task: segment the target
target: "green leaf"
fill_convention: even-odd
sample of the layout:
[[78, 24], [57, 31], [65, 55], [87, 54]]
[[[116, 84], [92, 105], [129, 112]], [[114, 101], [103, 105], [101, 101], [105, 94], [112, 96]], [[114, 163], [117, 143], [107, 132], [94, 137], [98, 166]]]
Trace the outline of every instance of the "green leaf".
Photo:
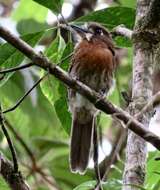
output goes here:
[[68, 134], [70, 134], [71, 124], [71, 115], [68, 110], [68, 106], [67, 104], [66, 97], [62, 97], [58, 99], [55, 103], [56, 104], [54, 104], [57, 115], [63, 127]]
[[[49, 167], [54, 178], [59, 185], [60, 187], [60, 189], [69, 190], [74, 189], [77, 185], [85, 182], [91, 180], [93, 180], [94, 176], [93, 172], [89, 170], [85, 175], [81, 175], [72, 173], [70, 170], [69, 163], [68, 152], [65, 153], [67, 154], [62, 154], [61, 152], [61, 156], [59, 153], [59, 157], [54, 157], [54, 159], [50, 161]], [[58, 154], [58, 150], [55, 150], [55, 154]]]
[[61, 8], [63, 3], [63, 0], [32, 0], [42, 5], [43, 6], [44, 6], [52, 11], [57, 14], [59, 14], [61, 12]]
[[155, 187], [151, 190], [159, 190], [160, 186], [160, 179], [154, 186]]
[[[5, 69], [15, 67], [17, 66], [24, 60], [25, 56], [18, 50], [8, 43], [6, 43], [0, 46], [0, 65], [1, 69]], [[36, 32], [38, 33], [28, 34], [21, 37], [25, 42], [26, 42], [33, 47], [39, 41], [42, 36], [44, 32]], [[13, 72], [5, 75], [4, 79], [0, 81], [0, 86], [1, 86], [12, 76], [14, 72]]]
[[117, 46], [122, 47], [132, 47], [132, 43], [130, 39], [120, 36], [115, 36], [117, 37], [113, 37], [114, 40]]
[[[55, 101], [59, 98], [59, 91], [58, 93], [59, 81], [53, 76], [49, 75], [41, 82], [40, 87], [41, 85], [41, 89], [44, 95], [49, 101], [49, 102], [53, 105]], [[44, 74], [44, 71], [42, 71], [42, 74]]]
[[52, 42], [50, 46], [45, 50], [45, 55], [53, 62], [57, 64], [59, 63], [63, 54], [63, 52], [65, 48], [66, 44], [65, 46], [65, 42], [64, 40], [61, 36], [59, 31], [58, 31], [56, 39]]
[[83, 183], [75, 188], [73, 189], [76, 190], [89, 190], [94, 188], [96, 184], [96, 181], [89, 181], [84, 183]]
[[25, 19], [21, 20], [18, 22], [16, 27], [17, 27], [18, 32], [22, 35], [32, 33], [34, 33], [46, 30], [47, 29], [49, 29], [49, 25], [48, 24], [44, 22], [44, 23], [36, 21], [36, 20], [29, 18], [31, 19]]
[[[120, 190], [122, 187], [122, 182], [119, 180], [113, 179], [111, 180], [107, 180], [107, 182], [102, 182], [103, 189], [106, 190], [111, 190], [109, 189], [116, 190]], [[74, 190], [87, 190], [94, 189], [96, 184], [96, 181], [90, 181], [83, 183], [75, 188]]]
[[118, 1], [122, 4], [120, 5], [123, 6], [134, 8], [136, 7], [136, 1], [134, 0], [120, 0]]
[[33, 141], [39, 149], [45, 149], [43, 148], [47, 149], [56, 148], [61, 148], [68, 147], [68, 143], [62, 141], [54, 140], [49, 139], [45, 137], [36, 137], [32, 139]]
[[48, 9], [42, 6], [41, 6], [33, 1], [34, 0], [21, 0], [20, 2], [19, 0], [19, 4], [18, 7], [14, 10], [12, 14], [12, 18], [17, 21], [19, 21], [23, 19], [33, 19], [39, 22], [44, 23], [46, 20], [47, 15], [48, 11]]
[[0, 189], [6, 190], [10, 190], [10, 187], [9, 186], [1, 176], [0, 177]]
[[[53, 76], [49, 76], [41, 82], [41, 88], [43, 93], [50, 102], [53, 105], [55, 101], [59, 98], [59, 91], [58, 93], [59, 81]], [[58, 63], [60, 60], [63, 53], [65, 47], [65, 43], [63, 39], [60, 35], [57, 35], [56, 39], [54, 40], [48, 48], [46, 48], [45, 53], [46, 56], [54, 63]], [[44, 74], [44, 72], [42, 69], [42, 74]]]
[[128, 28], [132, 29], [134, 25], [135, 19], [135, 9], [130, 8], [126, 7], [109, 7], [111, 8], [107, 8], [89, 13], [88, 15], [84, 16], [81, 17], [76, 20], [75, 19], [75, 23], [85, 22], [89, 22], [92, 21], [97, 22], [101, 24], [110, 29], [111, 29], [117, 26], [118, 25], [123, 24]]
[[[73, 57], [69, 55], [71, 55], [73, 51], [74, 47], [72, 42], [70, 41], [69, 41], [66, 46], [63, 53], [61, 60], [63, 60], [63, 63], [60, 64], [60, 67], [66, 71], [67, 71], [71, 62], [71, 57]], [[67, 56], [68, 58], [66, 59], [65, 59]], [[70, 56], [70, 57], [68, 57], [69, 56]]]
[[[67, 91], [63, 84], [53, 76], [49, 76], [46, 80], [42, 81], [41, 86], [42, 91], [47, 98], [54, 107], [58, 117], [63, 127], [68, 134], [70, 134], [71, 120], [71, 116], [69, 112], [68, 113], [67, 98]], [[66, 47], [63, 39], [60, 35], [59, 32], [56, 38], [52, 43], [49, 48], [48, 47], [45, 51], [45, 55], [47, 55], [52, 62], [57, 63], [58, 63], [63, 59], [70, 54], [73, 49], [71, 42], [68, 43]], [[70, 61], [66, 60], [61, 65], [63, 69], [67, 69]]]
[[160, 176], [155, 172], [159, 172], [160, 162], [155, 160], [156, 157], [160, 157], [160, 155], [159, 151], [153, 151], [155, 152], [151, 152], [150, 151], [148, 160], [147, 165], [147, 173], [146, 180], [147, 188], [150, 189], [154, 186], [152, 185], [155, 184], [159, 182], [160, 178]]

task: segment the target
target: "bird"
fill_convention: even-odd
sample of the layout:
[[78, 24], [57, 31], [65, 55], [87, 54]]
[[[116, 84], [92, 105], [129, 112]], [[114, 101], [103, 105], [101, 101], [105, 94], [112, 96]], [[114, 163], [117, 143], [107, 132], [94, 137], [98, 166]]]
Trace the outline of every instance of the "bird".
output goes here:
[[[76, 43], [71, 62], [71, 65], [69, 69], [69, 76], [83, 83], [98, 93], [104, 98], [108, 93], [113, 84], [113, 75], [116, 67], [115, 54], [115, 49], [113, 41], [111, 36], [107, 29], [100, 24], [95, 22], [89, 22], [83, 27], [72, 25], [72, 28], [76, 31], [77, 35], [77, 43]], [[96, 118], [98, 111], [92, 103], [73, 89], [69, 89], [68, 92], [69, 109], [72, 115], [71, 139], [70, 144], [70, 167], [72, 172], [75, 173], [84, 174], [88, 166], [88, 163], [91, 157], [91, 149], [93, 142], [93, 135], [94, 127], [96, 127]]]

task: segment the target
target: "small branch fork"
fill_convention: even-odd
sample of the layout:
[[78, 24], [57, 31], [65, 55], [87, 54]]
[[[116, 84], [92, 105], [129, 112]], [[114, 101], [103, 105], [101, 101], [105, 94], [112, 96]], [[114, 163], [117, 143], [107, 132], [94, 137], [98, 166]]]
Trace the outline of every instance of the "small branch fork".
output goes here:
[[124, 25], [120, 25], [116, 27], [115, 27], [111, 33], [113, 34], [111, 35], [116, 35], [117, 36], [118, 35], [123, 36], [129, 39], [133, 38], [132, 37], [133, 31], [129, 29], [127, 29]]
[[129, 129], [138, 135], [146, 141], [150, 142], [155, 147], [160, 150], [160, 137], [159, 137], [153, 133], [144, 128], [144, 126], [125, 111], [112, 104], [108, 101], [101, 98], [100, 95], [90, 88], [79, 81], [76, 80], [72, 78], [64, 71], [58, 66], [57, 66], [49, 61], [48, 58], [36, 53], [33, 48], [21, 39], [20, 39], [11, 33], [6, 29], [4, 27], [0, 26], [0, 36], [4, 39], [11, 44], [29, 58], [31, 59], [34, 64], [35, 65], [47, 71], [63, 82], [65, 84], [71, 88], [77, 91], [84, 96], [91, 102], [95, 105], [96, 108], [106, 113], [107, 114], [112, 115], [114, 114], [117, 118], [121, 120], [126, 124], [130, 121], [131, 121], [129, 126], [128, 127]]
[[13, 167], [12, 165], [9, 161], [4, 158], [2, 154], [0, 154], [0, 166], [1, 164], [0, 171], [1, 175], [3, 176], [6, 181], [10, 186], [12, 190], [29, 190], [29, 188], [27, 184], [25, 183], [21, 174], [19, 171], [17, 158], [15, 150], [12, 142], [8, 132], [5, 126], [3, 117], [2, 113], [1, 104], [0, 106], [0, 124], [3, 132], [7, 140], [9, 147], [10, 150], [12, 155], [13, 163]]
[[5, 158], [4, 157], [1, 153], [0, 155], [0, 172], [3, 177], [10, 186], [12, 190], [31, 190], [28, 185], [24, 180], [20, 173], [15, 174], [14, 171], [13, 165], [12, 165], [10, 161], [9, 161]]
[[39, 174], [42, 178], [45, 181], [50, 185], [54, 187], [56, 187], [56, 185], [53, 181], [53, 180], [48, 179], [48, 175], [43, 171], [43, 167], [42, 169], [41, 167], [37, 165], [35, 156], [34, 155], [32, 151], [28, 145], [27, 145], [23, 139], [14, 128], [8, 121], [9, 120], [5, 119], [5, 123], [8, 129], [12, 132], [15, 137], [20, 143], [28, 155], [31, 161], [31, 166], [29, 165], [24, 165], [30, 170], [30, 174], [34, 173], [34, 172]]

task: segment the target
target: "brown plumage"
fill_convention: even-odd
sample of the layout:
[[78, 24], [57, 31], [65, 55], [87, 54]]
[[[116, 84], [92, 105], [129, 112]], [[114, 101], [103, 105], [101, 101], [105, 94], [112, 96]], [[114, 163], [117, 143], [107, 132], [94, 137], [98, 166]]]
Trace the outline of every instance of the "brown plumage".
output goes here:
[[[81, 37], [81, 41], [76, 45], [74, 53], [72, 60], [72, 64], [69, 72], [70, 76], [79, 80], [103, 95], [107, 94], [112, 85], [113, 79], [113, 73], [115, 66], [114, 51], [114, 47], [110, 36], [107, 30], [100, 25], [96, 23], [90, 23], [85, 31], [77, 31]], [[89, 161], [90, 155], [90, 150], [93, 139], [93, 128], [95, 124], [95, 119], [97, 112], [96, 108], [85, 98], [73, 90], [69, 89], [69, 100], [70, 110], [72, 114], [72, 122], [71, 143], [70, 162], [71, 170], [74, 172], [84, 173], [87, 167]]]

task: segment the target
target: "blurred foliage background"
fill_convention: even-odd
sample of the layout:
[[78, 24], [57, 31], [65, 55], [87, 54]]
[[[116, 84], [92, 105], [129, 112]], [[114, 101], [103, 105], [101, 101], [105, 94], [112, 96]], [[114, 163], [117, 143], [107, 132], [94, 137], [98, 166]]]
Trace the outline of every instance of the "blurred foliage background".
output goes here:
[[[95, 183], [95, 176], [93, 168], [93, 162], [90, 163], [90, 168], [84, 176], [70, 173], [68, 156], [69, 152], [69, 136], [71, 124], [71, 116], [68, 111], [67, 102], [67, 94], [66, 87], [60, 82], [52, 76], [48, 76], [23, 102], [16, 110], [5, 114], [6, 123], [16, 149], [21, 170], [27, 181], [33, 190], [89, 190]], [[70, 34], [65, 31], [59, 31], [57, 28], [57, 18], [61, 23], [63, 20], [60, 14], [61, 11], [67, 21], [76, 24], [83, 24], [89, 21], [95, 21], [101, 23], [111, 31], [117, 25], [122, 24], [131, 29], [133, 28], [135, 19], [135, 12], [136, 0], [130, 0], [63, 0], [0, 0], [0, 24], [4, 25], [15, 34], [21, 36], [26, 42], [35, 47], [36, 51], [43, 51], [56, 65], [73, 51], [73, 46]], [[35, 67], [31, 67], [20, 71], [7, 74], [0, 82], [0, 101], [4, 110], [12, 107], [37, 80], [45, 72]], [[131, 88], [132, 66], [132, 43], [127, 39], [121, 37], [113, 36], [117, 49], [118, 59], [120, 63], [115, 75], [115, 87], [109, 98], [111, 102], [126, 109], [126, 104], [120, 92], [125, 91], [130, 95]], [[99, 125], [102, 130], [102, 140], [100, 148], [100, 162], [109, 157], [117, 139], [124, 132], [115, 126], [120, 124], [101, 112], [99, 119]], [[121, 189], [124, 159], [125, 136], [124, 141], [118, 153], [118, 158], [115, 159], [107, 175], [107, 182], [104, 183], [104, 189], [111, 190], [117, 190]], [[0, 39], [0, 68], [1, 70], [17, 66], [21, 64], [29, 63], [29, 60], [23, 56], [20, 52]], [[154, 151], [149, 153], [147, 171], [147, 177], [145, 187], [138, 187], [141, 189], [154, 190], [158, 190], [160, 183], [160, 176], [156, 169], [160, 166], [159, 162], [153, 159], [160, 153]], [[11, 157], [5, 137], [0, 132], [0, 148], [4, 155], [11, 160]], [[70, 58], [64, 61], [60, 66], [67, 71], [70, 62]], [[0, 189], [6, 190], [9, 189], [6, 183], [0, 177]], [[24, 147], [25, 142], [29, 150]]]

